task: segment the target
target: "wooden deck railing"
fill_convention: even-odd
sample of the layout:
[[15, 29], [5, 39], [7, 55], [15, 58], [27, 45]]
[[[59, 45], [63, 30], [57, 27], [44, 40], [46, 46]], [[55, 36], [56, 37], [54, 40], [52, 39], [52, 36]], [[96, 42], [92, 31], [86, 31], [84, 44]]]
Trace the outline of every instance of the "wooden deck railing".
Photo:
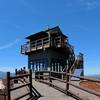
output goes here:
[[[83, 81], [87, 80], [88, 81], [100, 83], [100, 80], [96, 79], [95, 80], [93, 79], [81, 76], [79, 77], [80, 76], [75, 76], [71, 74], [64, 72], [59, 72], [61, 73], [57, 72], [49, 72], [48, 71], [49, 75], [40, 75], [37, 71], [38, 74], [34, 76], [38, 77], [38, 81], [45, 83], [59, 90], [68, 95], [70, 95], [79, 100], [89, 100], [87, 97], [87, 99], [76, 93], [74, 92], [76, 91], [70, 90], [69, 86], [72, 86], [76, 88], [84, 91], [99, 97], [100, 99], [100, 93], [96, 92], [94, 90], [86, 89], [88, 88], [83, 88], [82, 86], [74, 84], [71, 80], [71, 77], [79, 78], [81, 80], [85, 80]], [[66, 84], [66, 88], [64, 89], [59, 86], [54, 84], [55, 83], [51, 81], [56, 80], [62, 82]], [[54, 73], [62, 74], [66, 75], [66, 80], [60, 79], [51, 75], [55, 74]], [[47, 77], [46, 80], [48, 78], [49, 81], [47, 81], [45, 80], [44, 82], [43, 77]], [[40, 80], [39, 77], [42, 77]]]
[[[12, 95], [11, 97], [11, 92], [15, 90], [20, 89], [24, 87], [28, 87], [28, 90], [30, 91], [26, 91], [28, 92], [18, 97], [14, 98], [14, 100], [18, 100], [24, 97], [28, 96], [30, 97], [26, 100], [35, 100], [36, 98], [36, 100], [41, 96], [39, 92], [32, 86], [32, 70], [26, 71], [24, 70], [26, 69], [22, 69], [19, 71], [20, 70], [16, 70], [16, 75], [15, 76], [11, 76], [9, 71], [8, 73], [7, 71], [7, 100], [13, 100], [11, 99]], [[17, 87], [11, 87], [11, 81], [15, 81], [13, 80], [19, 81], [23, 83], [25, 83]], [[27, 78], [27, 81], [25, 81], [25, 78]], [[32, 99], [33, 98], [35, 99]]]

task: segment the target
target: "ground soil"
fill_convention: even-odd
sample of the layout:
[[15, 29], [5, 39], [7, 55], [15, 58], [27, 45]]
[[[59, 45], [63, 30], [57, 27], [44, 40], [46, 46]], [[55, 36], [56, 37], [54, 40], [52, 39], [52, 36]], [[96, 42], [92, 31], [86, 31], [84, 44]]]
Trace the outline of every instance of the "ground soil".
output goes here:
[[5, 97], [1, 95], [0, 96], [0, 100], [5, 100]]
[[84, 81], [80, 82], [80, 85], [83, 87], [93, 90], [97, 92], [100, 92], [100, 83], [93, 82], [87, 81]]

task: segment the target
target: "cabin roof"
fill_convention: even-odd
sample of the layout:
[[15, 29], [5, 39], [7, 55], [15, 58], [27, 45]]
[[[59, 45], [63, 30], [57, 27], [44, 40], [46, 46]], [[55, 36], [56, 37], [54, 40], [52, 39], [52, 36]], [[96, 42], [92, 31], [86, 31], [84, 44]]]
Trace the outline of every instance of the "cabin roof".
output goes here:
[[63, 34], [58, 26], [51, 28], [44, 31], [41, 31], [31, 35], [25, 38], [27, 39], [31, 39], [36, 38], [41, 36], [45, 36], [49, 34], [47, 33], [50, 32], [50, 34], [55, 34], [55, 32], [56, 32], [60, 33], [58, 34], [64, 37], [65, 38], [67, 38], [67, 36]]

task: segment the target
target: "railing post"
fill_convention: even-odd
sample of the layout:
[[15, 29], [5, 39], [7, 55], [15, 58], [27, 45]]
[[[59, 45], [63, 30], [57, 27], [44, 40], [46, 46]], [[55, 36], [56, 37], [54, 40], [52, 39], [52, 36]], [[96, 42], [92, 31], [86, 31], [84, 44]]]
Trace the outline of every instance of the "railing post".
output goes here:
[[[52, 83], [51, 74], [51, 70], [49, 73], [49, 82]], [[52, 84], [49, 85], [52, 86]]]
[[27, 68], [23, 67], [23, 71], [24, 69], [23, 73], [25, 74], [26, 73], [26, 69]]
[[15, 69], [15, 74], [17, 77], [17, 69]]
[[[61, 79], [63, 80], [65, 78], [63, 77], [64, 76], [63, 73], [61, 73]], [[62, 71], [63, 72], [63, 71]]]
[[10, 72], [7, 72], [7, 100], [11, 100], [10, 89]]
[[23, 74], [23, 69], [21, 67], [21, 74]]
[[69, 83], [68, 85], [69, 80], [69, 76], [66, 72], [66, 88], [67, 96], [69, 94], [68, 89], [69, 91]]
[[30, 75], [29, 75], [30, 87], [29, 85], [30, 91], [30, 98], [32, 95], [32, 70], [30, 69], [29, 71]]
[[6, 100], [6, 93], [4, 96], [4, 100]]

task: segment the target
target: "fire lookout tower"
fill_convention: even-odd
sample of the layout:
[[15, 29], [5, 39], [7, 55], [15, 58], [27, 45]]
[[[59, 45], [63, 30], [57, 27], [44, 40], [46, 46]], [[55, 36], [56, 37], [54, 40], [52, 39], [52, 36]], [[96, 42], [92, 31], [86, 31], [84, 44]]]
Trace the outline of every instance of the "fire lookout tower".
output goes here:
[[[31, 35], [27, 37], [26, 36], [27, 42], [27, 43], [21, 46], [21, 53], [25, 55], [28, 55], [28, 68], [33, 70], [34, 71], [45, 71], [49, 70], [59, 72], [66, 71], [66, 69], [72, 72], [75, 70], [73, 69], [80, 69], [82, 70], [81, 72], [83, 73], [83, 57], [81, 53], [79, 55], [77, 59], [75, 61], [75, 55], [73, 46], [69, 44], [68, 37], [64, 35], [58, 26], [53, 28], [52, 28], [42, 31], [39, 32]], [[79, 61], [80, 63], [77, 62]]]

